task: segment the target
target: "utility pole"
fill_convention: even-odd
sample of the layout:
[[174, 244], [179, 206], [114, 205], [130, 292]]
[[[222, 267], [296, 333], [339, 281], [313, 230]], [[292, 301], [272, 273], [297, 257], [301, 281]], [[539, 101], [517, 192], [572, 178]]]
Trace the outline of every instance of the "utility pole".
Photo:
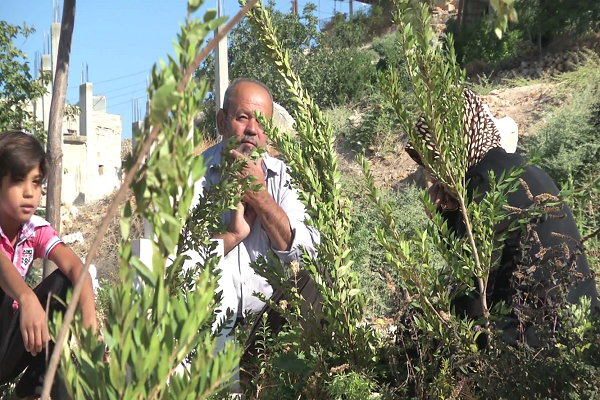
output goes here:
[[[62, 134], [62, 126], [65, 106], [72, 38], [74, 27], [76, 0], [64, 0], [62, 19], [55, 74], [53, 84], [52, 98], [50, 108], [47, 148], [50, 158], [48, 178], [48, 188], [46, 204], [46, 218], [60, 236], [61, 218], [62, 176], [63, 172], [62, 159], [62, 147], [63, 143]], [[47, 276], [56, 269], [56, 265], [45, 259], [43, 267], [43, 278]]]
[[349, 12], [350, 20], [352, 19], [353, 15], [353, 0], [349, 0]]
[[298, 7], [298, 0], [292, 0], [292, 14], [298, 15], [299, 14]]
[[[229, 83], [228, 70], [227, 35], [217, 44], [215, 51], [215, 95], [216, 109], [217, 111], [222, 108], [224, 96]], [[224, 12], [222, 2], [222, 0], [217, 0], [218, 18], [222, 17]], [[219, 27], [215, 32], [216, 35], [222, 27]]]

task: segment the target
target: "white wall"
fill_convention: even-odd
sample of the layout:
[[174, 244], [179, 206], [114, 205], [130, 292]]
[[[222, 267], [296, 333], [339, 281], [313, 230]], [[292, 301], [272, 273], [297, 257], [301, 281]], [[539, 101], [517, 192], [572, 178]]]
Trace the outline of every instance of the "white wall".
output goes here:
[[63, 149], [63, 167], [67, 172], [63, 174], [62, 193], [62, 199], [63, 203], [79, 204], [85, 201], [86, 179], [86, 169], [87, 165], [86, 154], [86, 147], [87, 145], [85, 137], [78, 137], [71, 139], [67, 137], [64, 142]]
[[95, 139], [94, 142], [95, 149], [91, 153], [94, 160], [88, 160], [88, 167], [95, 178], [92, 186], [91, 201], [100, 199], [111, 193], [120, 186], [121, 154], [122, 118], [120, 115], [109, 114], [102, 112], [94, 112]]

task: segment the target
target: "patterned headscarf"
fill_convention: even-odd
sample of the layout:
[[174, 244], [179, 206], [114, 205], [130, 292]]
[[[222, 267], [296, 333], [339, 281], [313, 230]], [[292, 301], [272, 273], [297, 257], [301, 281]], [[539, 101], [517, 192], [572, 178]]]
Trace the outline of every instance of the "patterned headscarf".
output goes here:
[[[486, 111], [480, 99], [470, 90], [464, 89], [463, 95], [465, 102], [463, 113], [463, 123], [467, 128], [465, 131], [467, 135], [466, 141], [468, 148], [468, 169], [480, 162], [490, 149], [501, 147], [501, 136], [495, 124]], [[425, 141], [427, 148], [434, 152], [434, 160], [440, 157], [440, 149], [436, 146], [428, 128], [421, 116], [415, 126], [416, 133]], [[419, 155], [411, 143], [407, 143], [405, 150], [415, 162], [422, 166], [423, 164]]]

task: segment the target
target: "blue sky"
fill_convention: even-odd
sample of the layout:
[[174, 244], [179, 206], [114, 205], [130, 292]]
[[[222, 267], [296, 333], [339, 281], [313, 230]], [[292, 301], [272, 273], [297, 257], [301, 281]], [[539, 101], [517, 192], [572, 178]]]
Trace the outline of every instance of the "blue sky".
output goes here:
[[[94, 83], [94, 94], [106, 94], [109, 113], [123, 115], [123, 138], [131, 138], [132, 108], [132, 99], [145, 96], [147, 71], [161, 58], [173, 53], [172, 41], [179, 30], [179, 22], [184, 22], [187, 0], [103, 0], [99, 1], [79, 0], [77, 4], [67, 96], [69, 102], [74, 103], [78, 102], [78, 88], [81, 82], [81, 65], [86, 62], [89, 67], [89, 81]], [[43, 50], [43, 31], [49, 32], [52, 21], [52, 0], [0, 0], [0, 19], [13, 24], [26, 24], [36, 28], [36, 33], [17, 44], [28, 56], [32, 64], [35, 52]], [[349, 3], [330, 0], [311, 0], [317, 6], [319, 19], [330, 18], [335, 10], [348, 13]], [[226, 16], [233, 16], [239, 8], [237, 0], [223, 0]], [[281, 10], [291, 11], [291, 0], [277, 0], [276, 7]], [[216, 7], [216, 0], [207, 0], [200, 12]], [[299, 0], [299, 10], [310, 0]], [[355, 2], [354, 11], [361, 10], [361, 4]]]

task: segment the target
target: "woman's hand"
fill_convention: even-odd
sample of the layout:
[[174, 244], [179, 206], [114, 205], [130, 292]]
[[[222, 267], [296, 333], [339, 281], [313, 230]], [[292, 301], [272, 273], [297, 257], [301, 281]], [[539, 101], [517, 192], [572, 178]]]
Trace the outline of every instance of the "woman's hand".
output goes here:
[[[456, 210], [459, 206], [458, 201], [446, 190], [444, 185], [440, 183], [434, 183], [428, 190], [430, 198], [432, 202], [436, 207], [436, 208], [441, 207], [443, 211], [450, 210]], [[431, 218], [431, 214], [427, 208], [426, 211], [427, 215]]]

